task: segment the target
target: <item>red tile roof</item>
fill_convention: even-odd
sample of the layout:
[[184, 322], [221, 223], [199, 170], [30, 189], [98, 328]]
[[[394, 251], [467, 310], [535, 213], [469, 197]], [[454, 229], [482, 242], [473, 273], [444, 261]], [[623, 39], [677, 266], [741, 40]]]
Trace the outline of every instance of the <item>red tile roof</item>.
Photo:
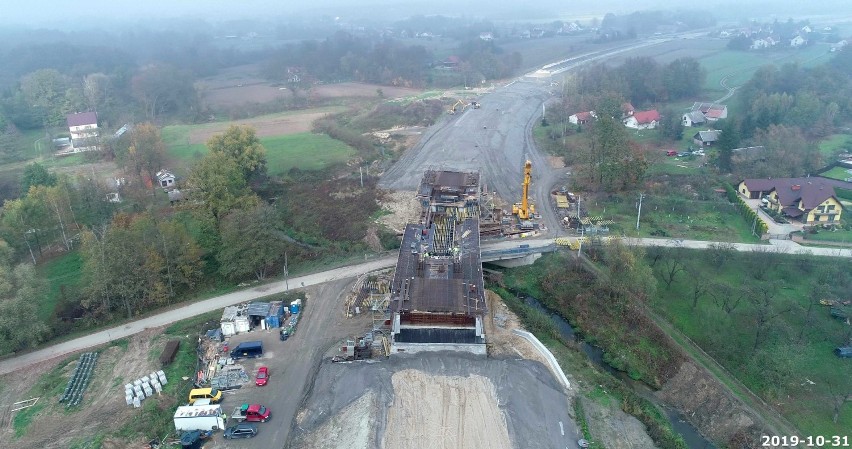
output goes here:
[[68, 114], [66, 118], [68, 127], [91, 125], [97, 125], [97, 116], [96, 112], [84, 112], [80, 113]]
[[653, 110], [643, 111], [638, 111], [634, 112], [633, 116], [636, 120], [638, 124], [647, 124], [656, 121], [660, 121], [660, 115], [657, 110]]
[[590, 121], [594, 118], [590, 110], [586, 112], [580, 112], [575, 114], [578, 120], [581, 121]]

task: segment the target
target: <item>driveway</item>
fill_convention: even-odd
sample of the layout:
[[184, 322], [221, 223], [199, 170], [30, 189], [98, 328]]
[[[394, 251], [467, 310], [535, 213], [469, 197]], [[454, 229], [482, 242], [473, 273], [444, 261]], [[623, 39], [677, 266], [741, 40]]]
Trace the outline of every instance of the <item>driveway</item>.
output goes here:
[[786, 224], [780, 224], [775, 222], [760, 206], [762, 200], [756, 199], [743, 199], [752, 209], [756, 210], [758, 214], [768, 226], [768, 234], [775, 235], [788, 235], [793, 232], [801, 231], [803, 226], [802, 224], [793, 222]]

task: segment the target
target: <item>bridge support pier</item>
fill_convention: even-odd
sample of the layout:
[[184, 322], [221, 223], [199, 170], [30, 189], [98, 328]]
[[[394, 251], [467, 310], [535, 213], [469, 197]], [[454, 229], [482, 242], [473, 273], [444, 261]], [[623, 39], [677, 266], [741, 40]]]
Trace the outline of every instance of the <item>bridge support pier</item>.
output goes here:
[[540, 253], [533, 253], [522, 257], [516, 258], [497, 260], [487, 262], [496, 265], [507, 268], [519, 267], [533, 264], [536, 260], [543, 255]]

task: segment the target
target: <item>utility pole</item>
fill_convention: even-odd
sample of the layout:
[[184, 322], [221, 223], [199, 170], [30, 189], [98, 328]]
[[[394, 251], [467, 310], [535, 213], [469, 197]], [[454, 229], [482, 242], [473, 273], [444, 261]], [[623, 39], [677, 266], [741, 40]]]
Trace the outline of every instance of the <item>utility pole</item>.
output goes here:
[[289, 293], [289, 287], [288, 278], [289, 274], [288, 269], [288, 264], [287, 253], [285, 250], [285, 262], [284, 267], [285, 287], [285, 291]]
[[581, 218], [580, 205], [581, 197], [579, 194], [577, 197], [577, 214], [578, 226], [577, 230], [580, 231], [581, 229]]
[[360, 184], [362, 188], [364, 187], [363, 180], [363, 171], [362, 166], [359, 166], [360, 182]]
[[639, 202], [637, 215], [636, 230], [639, 231], [641, 211], [642, 201], [644, 194], [640, 192], [639, 198]]

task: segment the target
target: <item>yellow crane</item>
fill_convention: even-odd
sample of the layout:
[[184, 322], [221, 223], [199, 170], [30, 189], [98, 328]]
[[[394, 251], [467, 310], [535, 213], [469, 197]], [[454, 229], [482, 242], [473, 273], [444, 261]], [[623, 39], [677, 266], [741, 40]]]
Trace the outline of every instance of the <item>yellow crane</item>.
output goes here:
[[528, 195], [529, 191], [529, 186], [531, 182], [531, 169], [532, 165], [531, 161], [527, 160], [524, 169], [524, 178], [522, 188], [523, 192], [521, 202], [513, 205], [512, 211], [513, 215], [517, 215], [520, 220], [528, 220], [535, 212], [534, 205], [529, 203]]

